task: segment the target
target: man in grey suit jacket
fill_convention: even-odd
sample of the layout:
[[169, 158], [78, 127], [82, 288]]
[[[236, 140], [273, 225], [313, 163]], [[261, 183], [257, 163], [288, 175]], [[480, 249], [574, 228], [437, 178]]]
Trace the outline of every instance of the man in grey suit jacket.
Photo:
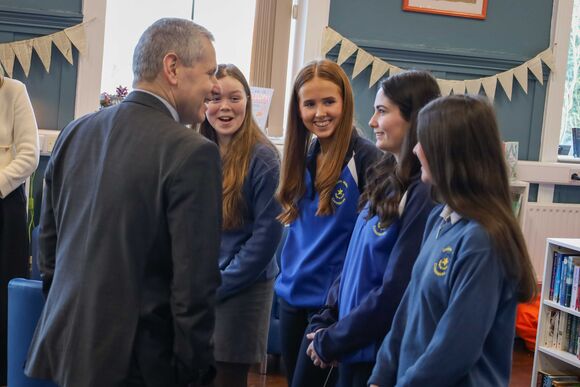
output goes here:
[[133, 56], [134, 90], [121, 104], [83, 117], [69, 124], [61, 133], [47, 167], [40, 228], [40, 263], [47, 300], [30, 347], [25, 371], [28, 376], [53, 380], [62, 387], [171, 386], [197, 385], [212, 381], [214, 372], [211, 338], [213, 330], [215, 292], [220, 280], [217, 262], [221, 221], [221, 182], [220, 159], [217, 147], [184, 125], [203, 121], [206, 103], [217, 89], [215, 52], [210, 32], [190, 21], [179, 19], [161, 19], [148, 28], [140, 38]]

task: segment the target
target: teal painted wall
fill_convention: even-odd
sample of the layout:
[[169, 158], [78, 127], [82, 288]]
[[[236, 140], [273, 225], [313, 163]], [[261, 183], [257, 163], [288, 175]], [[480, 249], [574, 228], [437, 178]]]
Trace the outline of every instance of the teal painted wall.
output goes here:
[[[15, 59], [13, 78], [17, 79], [26, 84], [35, 112], [39, 128], [48, 129], [61, 129], [72, 120], [74, 116], [78, 55], [77, 50], [73, 49], [74, 65], [69, 64], [53, 44], [50, 70], [48, 74], [34, 50], [29, 74], [27, 78], [18, 61]], [[82, 0], [52, 0], [48, 2], [43, 2], [32, 0], [3, 0], [0, 6], [0, 43], [23, 40], [54, 33], [82, 22]]]
[[[479, 20], [402, 11], [402, 1], [369, 0], [358, 2], [347, 0], [332, 0], [329, 23], [332, 28], [368, 52], [404, 69], [413, 68], [431, 70], [437, 78], [454, 79], [471, 79], [489, 76], [514, 67], [528, 60], [549, 46], [552, 2], [545, 0], [535, 0], [489, 1], [486, 20]], [[498, 83], [495, 102], [501, 132], [504, 141], [519, 141], [519, 158], [523, 160], [538, 160], [539, 154], [545, 94], [545, 87], [529, 74], [528, 95], [514, 82], [512, 101], [508, 100]], [[371, 115], [376, 87], [368, 88], [370, 67], [353, 80], [356, 103], [357, 122], [364, 132], [371, 133], [367, 123]], [[354, 55], [343, 67], [348, 74], [352, 73]], [[329, 56], [335, 60], [339, 49], [334, 48]]]
[[[552, 0], [528, 0], [488, 1], [487, 16], [486, 20], [479, 20], [403, 11], [401, 0], [331, 0], [329, 26], [371, 54], [404, 69], [422, 69], [431, 71], [437, 78], [452, 79], [473, 79], [493, 75], [515, 67], [530, 59], [549, 46], [552, 11]], [[544, 86], [529, 73], [527, 95], [514, 78], [513, 93], [510, 102], [498, 82], [494, 103], [503, 141], [519, 141], [519, 159], [537, 161], [539, 157], [548, 71], [544, 64]], [[355, 96], [357, 125], [367, 136], [372, 137], [372, 131], [367, 124], [372, 114], [377, 86], [368, 87], [371, 68], [369, 67], [352, 81]], [[555, 186], [554, 201], [564, 203], [580, 203], [580, 187], [570, 186]], [[354, 55], [343, 66], [348, 75], [352, 74]], [[531, 185], [530, 200], [537, 201], [537, 185]], [[327, 55], [335, 61], [338, 53], [338, 46]]]

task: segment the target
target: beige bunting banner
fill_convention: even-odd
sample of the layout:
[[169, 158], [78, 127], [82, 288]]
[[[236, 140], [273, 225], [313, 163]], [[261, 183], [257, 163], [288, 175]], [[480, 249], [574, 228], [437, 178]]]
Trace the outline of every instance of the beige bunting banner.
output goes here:
[[53, 42], [69, 63], [73, 64], [72, 50], [72, 46], [76, 47], [80, 54], [85, 54], [87, 49], [85, 22], [52, 34], [25, 40], [4, 43], [0, 43], [0, 73], [6, 73], [9, 77], [13, 77], [13, 71], [15, 58], [18, 60], [27, 78], [30, 70], [33, 49], [37, 54], [41, 61], [46, 71], [49, 72], [50, 68]]
[[[471, 93], [469, 94], [478, 94], [482, 86], [485, 93], [492, 102], [494, 100], [498, 81], [510, 101], [512, 97], [514, 76], [524, 92], [528, 93], [528, 69], [539, 82], [543, 85], [543, 72], [542, 63], [546, 64], [550, 71], [554, 71], [554, 61], [552, 49], [548, 48], [526, 62], [512, 69], [487, 77], [468, 80], [453, 80], [437, 79], [442, 95]], [[388, 72], [391, 76], [404, 70], [370, 54], [329, 27], [326, 27], [323, 35], [322, 46], [322, 55], [324, 56], [338, 44], [341, 44], [337, 61], [340, 66], [354, 54], [355, 58], [352, 80], [362, 72], [371, 65], [371, 73], [369, 81], [370, 88]]]

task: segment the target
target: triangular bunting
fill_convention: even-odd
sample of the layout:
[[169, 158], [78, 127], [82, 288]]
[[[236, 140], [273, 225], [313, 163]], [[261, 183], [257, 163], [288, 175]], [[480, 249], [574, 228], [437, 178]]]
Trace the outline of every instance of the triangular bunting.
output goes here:
[[394, 75], [405, 71], [405, 70], [396, 66], [389, 64], [389, 73], [390, 75]]
[[322, 56], [324, 56], [337, 44], [341, 41], [342, 37], [342, 36], [331, 28], [330, 27], [326, 27], [324, 33], [322, 45], [322, 53], [321, 51]]
[[81, 54], [86, 54], [86, 39], [85, 24], [83, 23], [66, 29], [64, 31], [66, 35]]
[[369, 87], [372, 87], [389, 69], [389, 64], [385, 62], [380, 59], [375, 58], [373, 61], [372, 66], [372, 70], [369, 83]]
[[11, 79], [13, 75], [13, 70], [15, 55], [13, 50], [9, 44], [0, 44], [0, 62], [1, 62], [5, 72], [7, 73]]
[[33, 39], [33, 46], [38, 55], [42, 62], [48, 74], [50, 68], [51, 60], [51, 52], [52, 40], [51, 35]]
[[32, 44], [33, 46], [32, 40], [24, 40], [16, 42], [10, 44], [14, 52], [24, 71], [26, 78], [28, 76], [30, 69], [32, 49]]
[[476, 95], [479, 94], [479, 91], [481, 87], [481, 79], [478, 79], [474, 80], [466, 80], [465, 83], [466, 89], [468, 94]]
[[59, 32], [51, 35], [50, 35], [55, 45], [70, 64], [73, 64], [72, 47], [69, 39], [63, 30]]
[[496, 88], [497, 80], [496, 76], [490, 76], [492, 77], [487, 77], [482, 79], [482, 85], [487, 96], [490, 100], [492, 103], [494, 100]]
[[342, 41], [337, 60], [337, 64], [341, 65], [357, 50], [357, 46], [351, 41], [345, 38]]
[[513, 70], [509, 70], [504, 72], [497, 75], [497, 77], [509, 100], [511, 101], [512, 96], [513, 82], [513, 78], [514, 74]]
[[465, 94], [466, 87], [465, 85], [465, 81], [452, 80], [454, 81], [450, 81], [450, 82], [452, 86], [452, 93], [456, 95]]
[[552, 72], [555, 70], [555, 66], [552, 49], [548, 48], [538, 55], [545, 64], [549, 67]]
[[513, 69], [514, 75], [516, 78], [518, 82], [526, 94], [527, 94], [528, 88], [528, 62], [525, 63]]
[[535, 57], [528, 62], [529, 64], [529, 69], [536, 78], [540, 83], [541, 84], [543, 84], [543, 74], [542, 63], [539, 57]]
[[373, 56], [369, 54], [365, 51], [364, 50], [359, 48], [357, 54], [352, 75], [352, 79], [353, 79], [357, 76], [366, 68], [373, 62]]
[[442, 96], [446, 96], [450, 94], [452, 89], [452, 85], [450, 81], [442, 79], [437, 79], [437, 82], [439, 86], [441, 93]]

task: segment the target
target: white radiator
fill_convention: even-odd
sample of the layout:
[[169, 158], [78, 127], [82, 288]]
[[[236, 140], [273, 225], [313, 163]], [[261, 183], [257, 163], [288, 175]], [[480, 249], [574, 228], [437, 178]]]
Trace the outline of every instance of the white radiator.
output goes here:
[[523, 229], [524, 235], [533, 265], [536, 272], [536, 276], [540, 281], [543, 274], [546, 249], [546, 238], [580, 238], [580, 204], [540, 203], [528, 202], [525, 211], [526, 211]]

